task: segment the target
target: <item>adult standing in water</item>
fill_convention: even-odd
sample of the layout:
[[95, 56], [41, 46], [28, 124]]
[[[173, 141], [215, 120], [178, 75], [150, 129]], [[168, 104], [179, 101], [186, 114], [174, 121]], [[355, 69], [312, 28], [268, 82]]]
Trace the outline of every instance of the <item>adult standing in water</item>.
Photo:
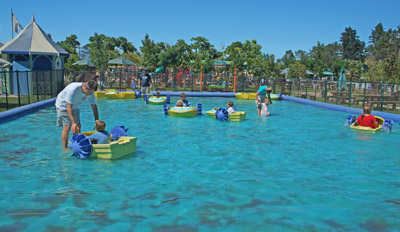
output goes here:
[[152, 83], [151, 76], [147, 73], [147, 69], [145, 68], [143, 68], [142, 71], [142, 73], [139, 78], [143, 99], [146, 94], [150, 94], [151, 85]]
[[272, 91], [271, 87], [267, 86], [269, 85], [263, 84], [265, 85], [260, 86], [256, 93], [256, 99], [258, 107], [258, 115], [260, 115], [262, 105], [267, 97], [268, 95], [269, 104], [272, 104], [272, 100], [271, 99], [270, 94]]
[[55, 105], [56, 105], [57, 117], [57, 126], [63, 126], [61, 137], [62, 143], [63, 148], [67, 148], [67, 144], [70, 130], [72, 131], [72, 134], [76, 134], [80, 133], [81, 127], [79, 105], [86, 101], [90, 102], [94, 117], [95, 121], [99, 119], [99, 115], [98, 110], [95, 99], [94, 93], [97, 88], [97, 82], [94, 80], [90, 80], [83, 83], [72, 83], [67, 86], [58, 94]]

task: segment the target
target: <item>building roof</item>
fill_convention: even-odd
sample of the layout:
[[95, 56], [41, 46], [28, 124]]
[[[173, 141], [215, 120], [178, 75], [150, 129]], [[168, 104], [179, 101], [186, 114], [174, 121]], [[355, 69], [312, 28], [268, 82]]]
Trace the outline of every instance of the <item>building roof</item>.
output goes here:
[[18, 54], [41, 55], [58, 55], [69, 56], [69, 53], [62, 48], [51, 39], [40, 27], [33, 18], [32, 22], [25, 27], [16, 37], [1, 47], [0, 48], [0, 53], [5, 54]]

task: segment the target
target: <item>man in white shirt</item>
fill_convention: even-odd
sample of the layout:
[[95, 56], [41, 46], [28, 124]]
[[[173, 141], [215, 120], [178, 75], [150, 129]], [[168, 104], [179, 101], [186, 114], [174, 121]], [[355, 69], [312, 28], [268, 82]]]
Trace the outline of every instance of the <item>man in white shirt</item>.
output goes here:
[[81, 126], [80, 119], [80, 114], [79, 110], [78, 105], [86, 101], [90, 102], [95, 120], [98, 120], [99, 116], [97, 107], [94, 95], [94, 93], [97, 88], [97, 84], [95, 80], [91, 80], [84, 83], [72, 83], [65, 87], [58, 95], [55, 103], [57, 112], [57, 126], [62, 126], [63, 128], [61, 136], [63, 148], [67, 148], [67, 146], [69, 133], [70, 129], [74, 135], [80, 133]]

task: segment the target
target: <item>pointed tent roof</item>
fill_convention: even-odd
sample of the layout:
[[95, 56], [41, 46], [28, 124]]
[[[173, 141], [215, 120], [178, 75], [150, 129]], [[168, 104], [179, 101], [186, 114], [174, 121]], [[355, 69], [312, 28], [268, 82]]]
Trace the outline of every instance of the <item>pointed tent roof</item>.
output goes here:
[[35, 54], [42, 55], [40, 54], [53, 55], [60, 55], [69, 56], [69, 53], [62, 48], [51, 39], [40, 27], [35, 21], [32, 16], [32, 22], [25, 27], [16, 37], [4, 45], [0, 49], [0, 53], [5, 54]]

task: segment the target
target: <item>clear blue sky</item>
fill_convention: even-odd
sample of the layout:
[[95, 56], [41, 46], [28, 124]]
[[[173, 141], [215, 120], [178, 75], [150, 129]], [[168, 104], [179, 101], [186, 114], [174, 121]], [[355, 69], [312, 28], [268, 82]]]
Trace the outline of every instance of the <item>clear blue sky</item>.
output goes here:
[[11, 7], [18, 19], [24, 27], [30, 22], [33, 13], [37, 22], [45, 32], [50, 33], [54, 41], [61, 41], [72, 34], [76, 34], [82, 45], [87, 44], [89, 37], [96, 32], [112, 37], [125, 36], [138, 50], [146, 33], [156, 42], [163, 41], [173, 45], [179, 39], [183, 39], [189, 44], [192, 37], [205, 36], [218, 50], [229, 45], [233, 42], [256, 39], [262, 47], [262, 52], [282, 57], [287, 49], [308, 51], [319, 42], [326, 44], [339, 40], [342, 32], [349, 26], [356, 30], [361, 39], [367, 43], [371, 32], [377, 24], [381, 22], [386, 30], [390, 28], [395, 29], [400, 23], [400, 0], [376, 1], [367, 0], [361, 1], [356, 0], [320, 1], [291, 1], [287, 0], [277, 1], [248, 0], [244, 1], [230, 0], [221, 0], [185, 1], [179, 0], [161, 1], [157, 0], [149, 1], [129, 1], [125, 0], [113, 1], [87, 1], [83, 0], [57, 1], [42, 0], [35, 1], [20, 0], [16, 1], [2, 1], [0, 9], [0, 41], [4, 43], [11, 39]]

